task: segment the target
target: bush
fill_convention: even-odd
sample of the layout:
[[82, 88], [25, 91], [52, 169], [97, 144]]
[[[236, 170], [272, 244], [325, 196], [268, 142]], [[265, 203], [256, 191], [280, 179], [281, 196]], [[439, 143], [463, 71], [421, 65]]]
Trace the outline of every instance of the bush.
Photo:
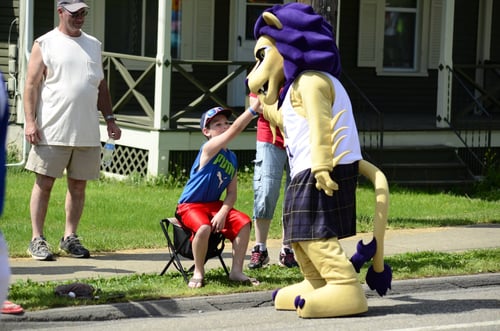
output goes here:
[[485, 167], [485, 176], [475, 187], [476, 194], [480, 196], [484, 199], [491, 200], [498, 200], [500, 192], [500, 162], [495, 152], [490, 150], [485, 153], [484, 161]]

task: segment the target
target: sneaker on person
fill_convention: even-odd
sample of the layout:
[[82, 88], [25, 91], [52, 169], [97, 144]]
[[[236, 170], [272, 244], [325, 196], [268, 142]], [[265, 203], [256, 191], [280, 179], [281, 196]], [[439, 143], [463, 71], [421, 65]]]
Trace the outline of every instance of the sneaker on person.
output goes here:
[[253, 269], [262, 268], [265, 264], [269, 263], [269, 260], [268, 251], [266, 250], [261, 251], [259, 246], [257, 244], [253, 249], [252, 251], [249, 266], [248, 264], [249, 269]]
[[31, 255], [33, 259], [37, 260], [48, 261], [53, 260], [53, 255], [51, 252], [48, 244], [44, 237], [35, 237], [30, 243], [27, 251]]
[[88, 250], [81, 244], [76, 234], [72, 234], [69, 236], [65, 238], [67, 239], [62, 238], [60, 244], [60, 248], [73, 257], [78, 258], [89, 258], [90, 254]]
[[298, 267], [298, 263], [295, 259], [294, 254], [292, 250], [288, 248], [284, 248], [280, 253], [279, 260], [279, 265], [283, 267], [287, 267], [290, 268], [294, 267]]

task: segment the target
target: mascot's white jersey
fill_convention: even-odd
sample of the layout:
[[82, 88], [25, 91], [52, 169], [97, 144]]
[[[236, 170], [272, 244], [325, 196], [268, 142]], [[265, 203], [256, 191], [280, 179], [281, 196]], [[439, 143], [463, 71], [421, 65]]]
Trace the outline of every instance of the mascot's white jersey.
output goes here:
[[[311, 159], [310, 130], [308, 120], [295, 112], [290, 100], [291, 86], [288, 90], [286, 96], [280, 109], [283, 113], [283, 122], [285, 138], [290, 164], [291, 178], [304, 170], [312, 168]], [[335, 93], [335, 99], [332, 108], [332, 116], [345, 109], [347, 110], [339, 119], [334, 130], [344, 126], [348, 128], [342, 131], [337, 137], [337, 139], [341, 136], [346, 135], [337, 148], [334, 157], [346, 150], [351, 151], [341, 159], [339, 164], [349, 164], [362, 159], [359, 140], [356, 126], [352, 111], [352, 107], [349, 96], [340, 81], [326, 72], [321, 72], [330, 78], [333, 84]], [[315, 110], [307, 110], [310, 112]]]

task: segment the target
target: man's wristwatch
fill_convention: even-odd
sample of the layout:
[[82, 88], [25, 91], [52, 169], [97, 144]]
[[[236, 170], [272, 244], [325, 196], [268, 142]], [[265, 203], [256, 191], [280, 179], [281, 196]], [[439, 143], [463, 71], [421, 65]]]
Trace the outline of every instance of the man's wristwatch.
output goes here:
[[106, 117], [105, 115], [105, 120], [107, 121], [114, 120], [116, 119], [114, 115], [107, 115]]

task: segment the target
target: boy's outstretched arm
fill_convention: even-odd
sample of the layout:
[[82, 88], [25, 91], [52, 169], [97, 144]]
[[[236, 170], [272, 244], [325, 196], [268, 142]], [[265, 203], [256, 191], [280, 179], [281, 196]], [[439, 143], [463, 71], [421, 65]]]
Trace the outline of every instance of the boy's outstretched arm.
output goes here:
[[260, 107], [260, 101], [255, 97], [250, 97], [250, 107], [245, 110], [232, 124], [224, 133], [218, 136], [211, 138], [204, 146], [204, 151], [209, 158], [217, 153], [221, 149], [226, 147], [227, 144], [246, 128], [247, 126], [256, 115], [253, 112]]

